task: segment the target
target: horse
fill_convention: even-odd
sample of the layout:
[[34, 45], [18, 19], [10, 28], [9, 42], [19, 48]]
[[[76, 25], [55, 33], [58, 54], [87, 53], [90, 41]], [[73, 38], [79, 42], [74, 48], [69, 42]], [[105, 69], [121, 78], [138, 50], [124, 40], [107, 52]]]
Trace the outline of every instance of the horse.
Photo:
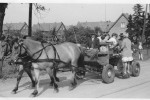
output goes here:
[[84, 66], [83, 62], [84, 58], [81, 51], [77, 45], [73, 43], [69, 42], [65, 42], [60, 44], [52, 45], [51, 45], [47, 43], [42, 43], [38, 41], [33, 40], [29, 38], [25, 38], [27, 39], [22, 40], [22, 42], [15, 42], [12, 49], [12, 54], [11, 59], [14, 61], [20, 57], [24, 57], [27, 55], [31, 57], [33, 59], [29, 61], [33, 64], [32, 65], [35, 76], [35, 88], [31, 96], [35, 97], [38, 93], [39, 81], [39, 76], [40, 70], [46, 70], [49, 75], [52, 82], [51, 82], [53, 86], [54, 90], [56, 93], [59, 91], [58, 86], [56, 83], [56, 79], [54, 76], [54, 74], [55, 70], [63, 67], [70, 66], [72, 73], [71, 79], [70, 81], [71, 85], [69, 88], [69, 90], [73, 90], [77, 85], [76, 77], [76, 69], [79, 67]]
[[[32, 88], [36, 87], [35, 86], [35, 82], [33, 76], [31, 72], [32, 70], [32, 66], [31, 68], [32, 64], [30, 63], [26, 64], [26, 62], [28, 62], [30, 58], [29, 56], [25, 56], [27, 57], [17, 59], [17, 63], [16, 64], [18, 67], [17, 81], [15, 86], [13, 90], [12, 91], [13, 94], [16, 94], [17, 92], [20, 81], [24, 72], [26, 72], [30, 79], [32, 83]], [[10, 38], [12, 39], [5, 38], [5, 40], [4, 38], [2, 42], [1, 40], [1, 50], [2, 48], [1, 52], [3, 53], [3, 59], [4, 59], [8, 60], [9, 64], [10, 65], [15, 64], [10, 61], [9, 63], [9, 57], [11, 56], [12, 50], [13, 49], [11, 49], [14, 43], [15, 41], [16, 43], [16, 38]], [[59, 82], [59, 80], [56, 76], [56, 72], [55, 71], [55, 76], [58, 82]], [[51, 82], [50, 84], [52, 84]]]

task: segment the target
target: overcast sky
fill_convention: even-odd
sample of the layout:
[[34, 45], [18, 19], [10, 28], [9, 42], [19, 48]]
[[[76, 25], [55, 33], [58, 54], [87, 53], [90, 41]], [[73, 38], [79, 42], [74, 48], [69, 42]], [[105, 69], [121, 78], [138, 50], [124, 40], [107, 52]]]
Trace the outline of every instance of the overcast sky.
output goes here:
[[[44, 5], [47, 9], [51, 9], [49, 10], [41, 13], [41, 16], [43, 17], [37, 17], [37, 15], [35, 15], [35, 11], [33, 8], [33, 24], [40, 23], [44, 23], [42, 22], [49, 23], [58, 22], [62, 22], [66, 25], [76, 25], [78, 21], [82, 22], [86, 22], [85, 21], [89, 22], [102, 21], [109, 20], [114, 22], [121, 14], [122, 13], [126, 13], [133, 14], [133, 8], [134, 4], [126, 4], [122, 3], [118, 4], [98, 3], [99, 4], [91, 3], [92, 4], [88, 3], [89, 4], [83, 3], [69, 3], [71, 4], [65, 3], [45, 3], [40, 5]], [[10, 23], [27, 22], [28, 24], [28, 13], [29, 5], [24, 3], [25, 4], [15, 3], [11, 3], [8, 5], [8, 9], [7, 7], [5, 16], [4, 20], [4, 23]], [[145, 5], [142, 6], [145, 7]], [[34, 6], [33, 7], [34, 9]]]

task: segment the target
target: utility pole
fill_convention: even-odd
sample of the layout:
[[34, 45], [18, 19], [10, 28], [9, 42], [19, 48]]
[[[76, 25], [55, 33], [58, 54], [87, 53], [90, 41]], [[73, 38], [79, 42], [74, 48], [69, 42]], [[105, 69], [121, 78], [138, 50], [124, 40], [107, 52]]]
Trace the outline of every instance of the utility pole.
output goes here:
[[29, 15], [28, 26], [29, 24], [28, 31], [28, 36], [31, 37], [32, 35], [32, 3], [29, 3]]

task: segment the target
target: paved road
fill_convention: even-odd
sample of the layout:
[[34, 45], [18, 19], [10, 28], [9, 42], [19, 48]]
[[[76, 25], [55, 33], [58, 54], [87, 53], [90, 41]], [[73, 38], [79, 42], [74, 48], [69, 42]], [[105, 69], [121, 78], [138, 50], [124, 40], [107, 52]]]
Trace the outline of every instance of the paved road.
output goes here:
[[[110, 84], [108, 84], [102, 83], [100, 78], [94, 74], [88, 74], [84, 80], [82, 80], [78, 81], [78, 87], [71, 91], [68, 90], [69, 82], [68, 77], [71, 73], [69, 72], [59, 73], [58, 76], [60, 78], [61, 82], [58, 83], [59, 87], [59, 93], [54, 93], [52, 87], [49, 87], [49, 77], [47, 74], [43, 76], [40, 77], [40, 82], [39, 93], [38, 97], [43, 97], [62, 98], [106, 98], [150, 98], [150, 65], [150, 60], [148, 61], [149, 60], [141, 62], [140, 61], [141, 67], [141, 72], [139, 77], [132, 77], [128, 79], [120, 79], [116, 77], [114, 82]], [[0, 84], [0, 96], [3, 97], [29, 97], [30, 95], [33, 91], [34, 90], [30, 88], [31, 83], [28, 77], [25, 77], [21, 80], [20, 87], [17, 94], [11, 94], [11, 90], [13, 89], [15, 85], [16, 79], [9, 79], [5, 81], [1, 81]]]

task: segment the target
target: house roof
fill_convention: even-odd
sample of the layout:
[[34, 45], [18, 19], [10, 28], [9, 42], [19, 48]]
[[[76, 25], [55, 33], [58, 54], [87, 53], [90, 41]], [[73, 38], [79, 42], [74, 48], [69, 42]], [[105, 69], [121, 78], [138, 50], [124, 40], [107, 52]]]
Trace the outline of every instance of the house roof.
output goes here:
[[54, 29], [55, 28], [57, 32], [61, 27], [63, 24], [64, 28], [65, 26], [62, 22], [58, 23], [54, 22], [56, 23], [42, 23], [34, 24], [32, 28], [33, 31], [39, 30], [44, 31], [49, 31]]
[[22, 30], [22, 29], [26, 24], [27, 26], [26, 22], [22, 23], [7, 23], [3, 25], [3, 30], [9, 30], [7, 29], [12, 30]]
[[129, 14], [127, 13], [122, 13], [119, 17], [112, 25], [108, 30], [109, 32], [110, 30], [118, 21], [122, 16], [126, 18], [128, 21]]
[[108, 21], [101, 21], [99, 22], [79, 22], [77, 23], [77, 27], [81, 27], [80, 26], [84, 27], [88, 27], [92, 29], [94, 29], [96, 27], [100, 27], [103, 32], [107, 32], [107, 31], [111, 26], [113, 23], [114, 22]]

